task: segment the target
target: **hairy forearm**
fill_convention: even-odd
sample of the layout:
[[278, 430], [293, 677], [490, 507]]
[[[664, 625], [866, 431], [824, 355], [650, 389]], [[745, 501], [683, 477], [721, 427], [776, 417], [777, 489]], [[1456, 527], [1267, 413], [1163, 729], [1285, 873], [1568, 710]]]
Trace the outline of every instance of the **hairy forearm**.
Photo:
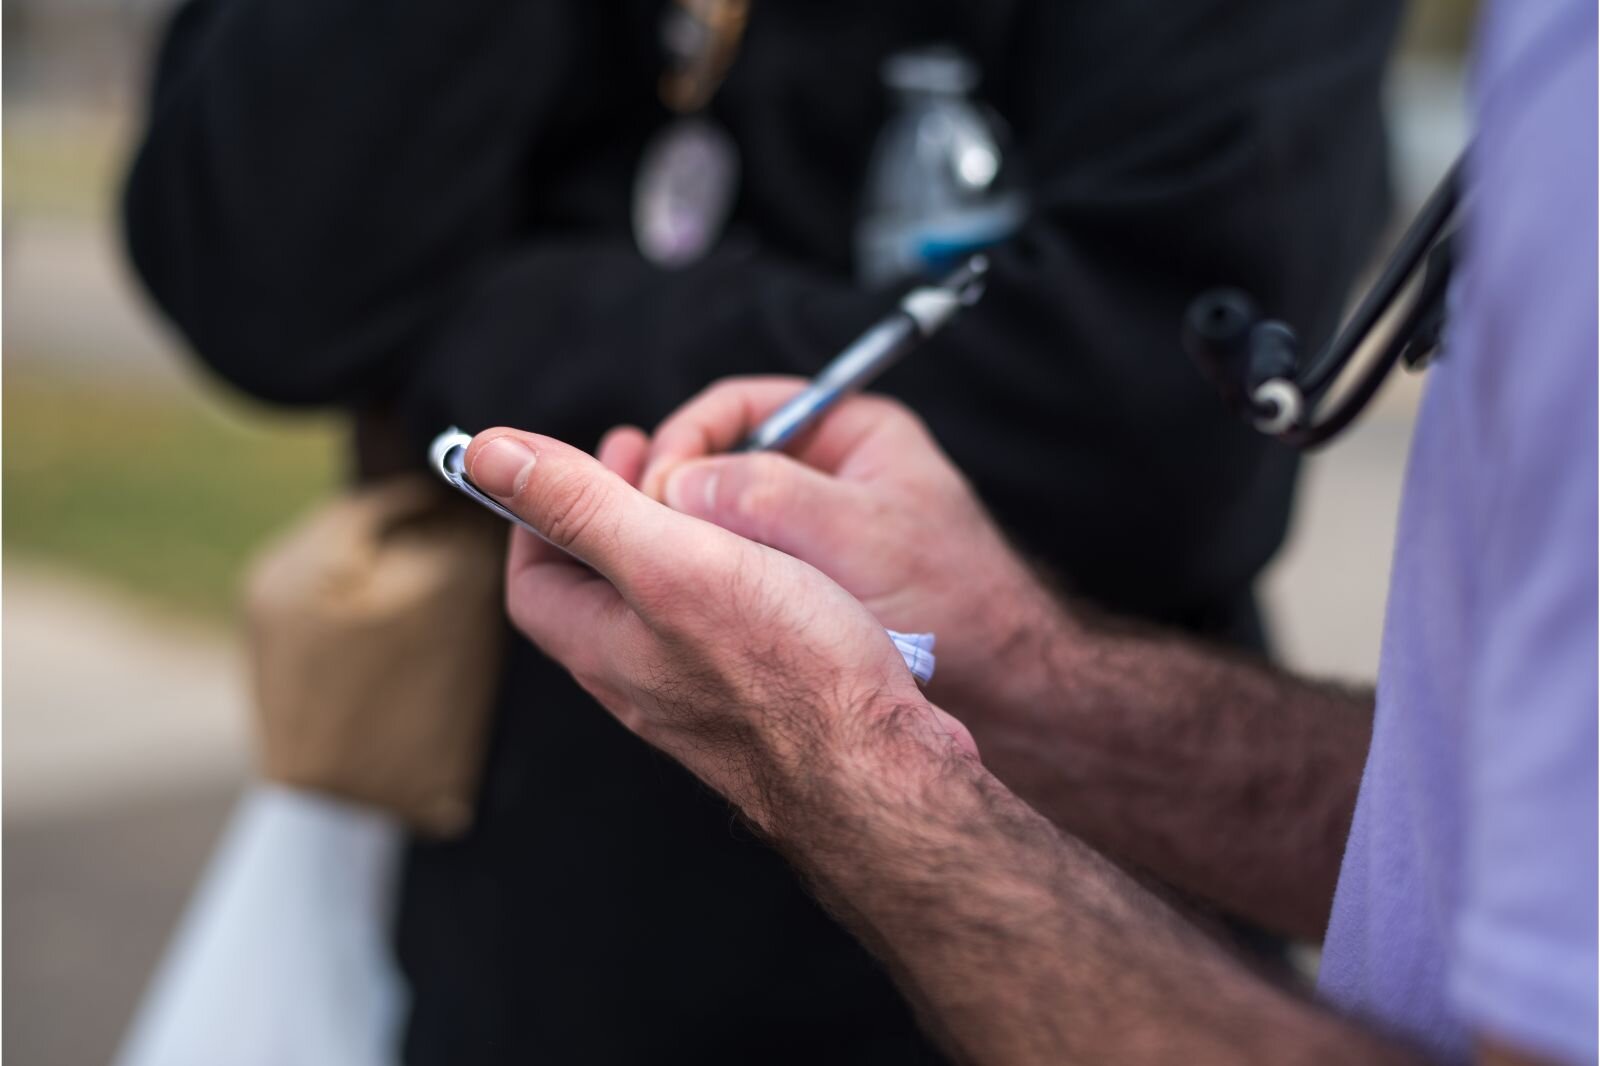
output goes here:
[[986, 765], [1010, 788], [1060, 826], [1105, 852], [1238, 915], [1293, 935], [1320, 939], [1327, 918], [1371, 732], [1371, 696], [1297, 679], [1252, 658], [1176, 635], [1080, 621], [1040, 598], [1019, 610], [1032, 612], [999, 656], [998, 687], [946, 704], [971, 727]]
[[812, 880], [819, 894], [888, 964], [934, 1030], [964, 1062], [1414, 1062], [1411, 1056], [1252, 974], [1095, 851], [1052, 826], [972, 760], [917, 738], [886, 736], [891, 725], [827, 770], [808, 769], [806, 784], [785, 800], [773, 827], [779, 844]]

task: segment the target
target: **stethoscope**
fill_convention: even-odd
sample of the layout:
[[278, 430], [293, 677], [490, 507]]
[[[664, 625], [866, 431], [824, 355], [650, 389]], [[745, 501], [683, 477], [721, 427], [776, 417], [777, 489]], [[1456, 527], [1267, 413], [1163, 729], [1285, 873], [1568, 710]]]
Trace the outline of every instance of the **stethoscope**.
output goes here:
[[[1424, 204], [1371, 287], [1336, 336], [1312, 360], [1301, 361], [1296, 333], [1284, 322], [1264, 318], [1247, 295], [1234, 289], [1214, 289], [1191, 302], [1184, 323], [1184, 347], [1221, 393], [1225, 404], [1265, 433], [1297, 449], [1317, 448], [1348, 427], [1372, 400], [1385, 378], [1401, 360], [1412, 370], [1424, 369], [1438, 350], [1445, 322], [1447, 290], [1459, 229], [1462, 159], [1457, 160]], [[1332, 386], [1397, 303], [1420, 267], [1421, 281], [1380, 351], [1328, 411], [1319, 411]]]

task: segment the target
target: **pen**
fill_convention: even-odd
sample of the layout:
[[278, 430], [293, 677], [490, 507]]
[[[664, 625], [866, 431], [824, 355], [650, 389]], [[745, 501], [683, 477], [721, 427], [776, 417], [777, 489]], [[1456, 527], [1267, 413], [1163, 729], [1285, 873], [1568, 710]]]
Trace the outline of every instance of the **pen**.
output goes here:
[[918, 287], [908, 292], [895, 309], [851, 343], [822, 370], [805, 389], [764, 420], [741, 446], [742, 452], [779, 449], [810, 426], [843, 397], [862, 389], [942, 328], [962, 307], [973, 305], [983, 293], [989, 264], [986, 256], [976, 255], [936, 285]]
[[[918, 287], [906, 294], [894, 311], [865, 332], [833, 359], [804, 390], [765, 420], [742, 446], [743, 452], [778, 449], [817, 420], [844, 396], [857, 392], [941, 329], [961, 308], [975, 303], [984, 291], [988, 259], [977, 254], [936, 285]], [[443, 479], [490, 510], [542, 538], [542, 533], [472, 483], [463, 466], [471, 435], [453, 427], [436, 437], [430, 449], [430, 462]], [[934, 634], [887, 631], [909, 670], [924, 685], [931, 679], [936, 665]]]
[[[744, 452], [777, 449], [813, 423], [844, 396], [860, 390], [945, 325], [960, 308], [975, 303], [983, 293], [988, 266], [987, 258], [979, 253], [937, 284], [911, 289], [891, 313], [860, 336], [826, 366], [806, 388], [762, 422], [741, 448]], [[463, 465], [472, 436], [453, 426], [435, 438], [430, 448], [430, 464], [444, 480], [503, 518], [537, 534], [531, 526], [471, 482]]]

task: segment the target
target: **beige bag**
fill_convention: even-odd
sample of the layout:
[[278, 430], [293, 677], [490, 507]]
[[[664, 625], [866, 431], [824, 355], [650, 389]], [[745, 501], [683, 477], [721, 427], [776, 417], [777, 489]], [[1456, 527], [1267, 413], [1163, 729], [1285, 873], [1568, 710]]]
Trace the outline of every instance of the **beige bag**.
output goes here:
[[247, 578], [246, 607], [263, 772], [269, 779], [332, 794], [389, 810], [426, 835], [460, 834], [470, 824], [504, 648], [501, 595], [506, 526], [423, 473], [394, 477], [352, 490], [304, 519], [258, 559]]

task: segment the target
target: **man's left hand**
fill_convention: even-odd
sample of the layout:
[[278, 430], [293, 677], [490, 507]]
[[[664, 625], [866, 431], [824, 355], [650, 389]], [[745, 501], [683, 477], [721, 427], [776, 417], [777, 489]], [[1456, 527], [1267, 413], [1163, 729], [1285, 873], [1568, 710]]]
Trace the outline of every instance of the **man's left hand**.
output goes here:
[[886, 632], [854, 598], [810, 565], [653, 501], [595, 459], [552, 438], [501, 428], [477, 434], [467, 454], [467, 469], [473, 481], [542, 533], [543, 541], [519, 529], [513, 535], [508, 567], [508, 611], [516, 627], [561, 664], [625, 726], [681, 762], [744, 810], [761, 828], [781, 836], [791, 797], [824, 765], [838, 763], [889, 735], [912, 738], [942, 753], [977, 753], [965, 727], [927, 703]]

